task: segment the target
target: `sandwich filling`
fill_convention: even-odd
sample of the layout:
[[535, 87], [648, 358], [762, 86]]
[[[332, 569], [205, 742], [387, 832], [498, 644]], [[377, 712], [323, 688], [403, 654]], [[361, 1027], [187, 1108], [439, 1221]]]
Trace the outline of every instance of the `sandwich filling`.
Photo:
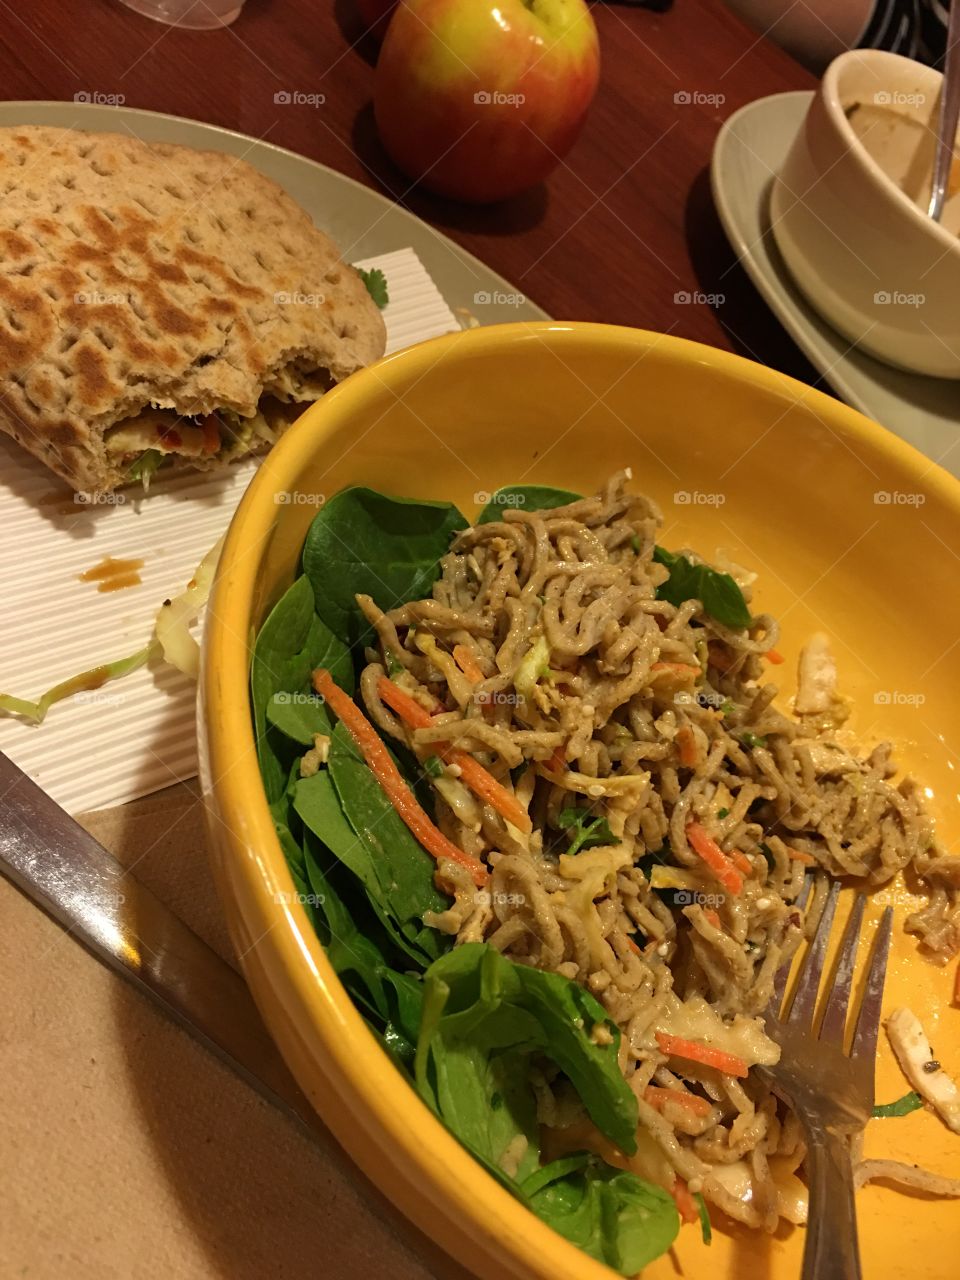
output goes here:
[[108, 460], [122, 475], [121, 483], [142, 482], [147, 488], [151, 476], [160, 466], [181, 459], [197, 464], [233, 461], [245, 455], [269, 449], [284, 431], [308, 406], [303, 403], [286, 403], [270, 395], [262, 397], [253, 415], [244, 417], [229, 409], [219, 409], [212, 413], [184, 416], [172, 410], [150, 406], [106, 431], [104, 439]]

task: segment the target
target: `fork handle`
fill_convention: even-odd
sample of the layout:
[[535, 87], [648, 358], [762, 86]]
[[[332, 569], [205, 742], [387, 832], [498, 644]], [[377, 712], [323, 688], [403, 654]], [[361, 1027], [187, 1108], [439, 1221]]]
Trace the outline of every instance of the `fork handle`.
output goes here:
[[857, 1233], [853, 1170], [848, 1136], [820, 1126], [807, 1129], [808, 1146], [809, 1212], [801, 1280], [862, 1280]]

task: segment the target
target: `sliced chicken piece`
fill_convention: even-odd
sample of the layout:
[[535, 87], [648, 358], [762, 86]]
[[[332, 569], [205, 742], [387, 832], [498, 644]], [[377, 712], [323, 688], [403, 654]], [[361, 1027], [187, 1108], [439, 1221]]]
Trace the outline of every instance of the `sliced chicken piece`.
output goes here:
[[813, 739], [815, 740], [799, 740], [795, 745], [804, 747], [809, 754], [815, 774], [819, 776], [831, 776], [862, 771], [862, 763], [841, 747], [834, 743]]
[[813, 635], [801, 651], [798, 668], [798, 689], [795, 701], [795, 710], [799, 715], [827, 713], [832, 710], [837, 696], [837, 671], [828, 636], [821, 632]]
[[891, 1045], [901, 1067], [912, 1086], [938, 1113], [952, 1131], [960, 1133], [960, 1090], [935, 1057], [929, 1041], [917, 1016], [905, 1006], [894, 1011], [887, 1019], [886, 1028]]

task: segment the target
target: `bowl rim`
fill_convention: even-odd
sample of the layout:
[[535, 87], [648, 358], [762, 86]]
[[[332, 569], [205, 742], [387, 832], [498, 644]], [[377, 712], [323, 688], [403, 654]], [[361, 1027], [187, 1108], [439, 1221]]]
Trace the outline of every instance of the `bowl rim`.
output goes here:
[[822, 77], [819, 93], [831, 121], [838, 130], [853, 159], [872, 181], [893, 203], [895, 208], [925, 235], [931, 235], [950, 253], [960, 256], [960, 237], [949, 232], [941, 223], [934, 220], [906, 195], [868, 151], [850, 124], [840, 90], [840, 80], [847, 68], [856, 63], [876, 63], [893, 67], [910, 67], [911, 73], [933, 77], [938, 87], [942, 82], [942, 73], [917, 61], [889, 51], [876, 49], [851, 49], [837, 56], [828, 66]]
[[[311, 1035], [323, 1041], [323, 1071], [336, 1077], [362, 1109], [365, 1126], [377, 1125], [381, 1139], [393, 1145], [388, 1157], [408, 1184], [411, 1168], [425, 1189], [443, 1180], [446, 1218], [452, 1206], [461, 1216], [464, 1243], [481, 1241], [485, 1258], [498, 1254], [510, 1272], [550, 1280], [609, 1280], [615, 1273], [554, 1232], [486, 1172], [431, 1112], [376, 1040], [339, 980], [294, 891], [294, 885], [272, 823], [256, 760], [254, 729], [249, 704], [250, 621], [262, 556], [279, 511], [273, 495], [294, 486], [306, 441], [315, 449], [334, 424], [363, 406], [399, 372], [421, 376], [460, 347], [466, 357], [518, 342], [559, 338], [600, 351], [615, 345], [628, 349], [635, 362], [652, 349], [682, 364], [694, 361], [775, 397], [808, 404], [831, 431], [879, 452], [960, 513], [960, 482], [903, 440], [828, 394], [745, 358], [683, 338], [628, 327], [586, 322], [528, 321], [455, 332], [392, 354], [331, 390], [284, 434], [253, 478], [227, 531], [205, 624], [200, 689], [201, 772], [210, 839], [247, 895], [249, 910], [244, 925], [267, 929], [259, 944], [274, 954], [273, 976], [282, 975], [286, 1002], [278, 1001], [278, 985], [258, 1004], [269, 1028], [290, 1023], [292, 1007], [309, 1019]], [[219, 873], [218, 888], [233, 933], [244, 910], [235, 886]], [[320, 414], [324, 425], [310, 430]]]

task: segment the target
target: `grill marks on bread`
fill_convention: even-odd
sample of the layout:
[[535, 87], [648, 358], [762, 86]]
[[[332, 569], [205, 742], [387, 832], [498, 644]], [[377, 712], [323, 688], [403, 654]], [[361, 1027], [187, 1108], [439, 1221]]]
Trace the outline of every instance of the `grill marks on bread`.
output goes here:
[[189, 416], [226, 408], [248, 417], [263, 393], [297, 385], [309, 396], [383, 354], [383, 321], [355, 271], [340, 262], [337, 248], [282, 189], [236, 158], [126, 137], [31, 127], [0, 131], [0, 425], [78, 489], [109, 488], [122, 478], [104, 450], [103, 433], [151, 404]]

